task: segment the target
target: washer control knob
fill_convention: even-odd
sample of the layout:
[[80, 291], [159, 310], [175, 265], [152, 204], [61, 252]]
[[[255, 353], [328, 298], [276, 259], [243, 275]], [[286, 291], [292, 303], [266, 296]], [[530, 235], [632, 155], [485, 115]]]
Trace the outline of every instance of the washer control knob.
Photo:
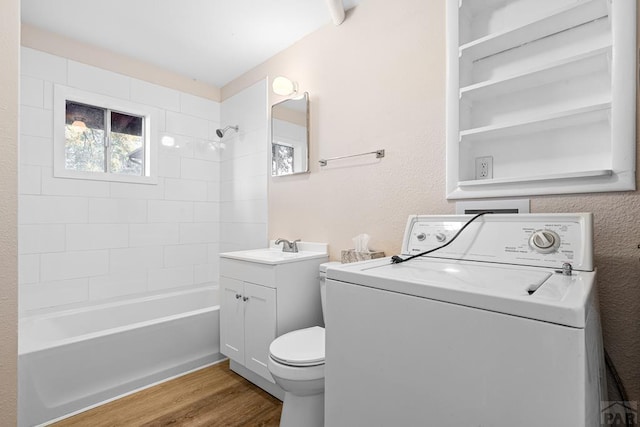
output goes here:
[[446, 241], [447, 237], [444, 233], [436, 233], [435, 236], [436, 240], [441, 243]]
[[539, 253], [546, 254], [551, 253], [556, 251], [560, 245], [561, 238], [556, 232], [546, 229], [534, 231], [529, 240], [529, 246], [535, 251]]
[[426, 237], [426, 234], [424, 233], [420, 233], [415, 237], [420, 241], [424, 241]]

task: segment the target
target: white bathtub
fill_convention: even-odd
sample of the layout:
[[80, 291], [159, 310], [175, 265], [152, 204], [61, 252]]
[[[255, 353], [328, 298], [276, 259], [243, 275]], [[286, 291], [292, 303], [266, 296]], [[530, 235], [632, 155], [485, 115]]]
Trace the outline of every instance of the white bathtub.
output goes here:
[[206, 288], [174, 293], [117, 303], [113, 303], [24, 318], [19, 321], [19, 399], [18, 406], [20, 427], [32, 426], [50, 422], [164, 380], [213, 363], [223, 358], [219, 351], [219, 307], [216, 288]]

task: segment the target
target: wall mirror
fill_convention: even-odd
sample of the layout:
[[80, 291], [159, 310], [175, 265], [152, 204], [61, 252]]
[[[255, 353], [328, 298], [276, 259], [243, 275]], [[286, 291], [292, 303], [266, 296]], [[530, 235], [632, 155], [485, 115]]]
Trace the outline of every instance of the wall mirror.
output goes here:
[[271, 139], [272, 155], [272, 176], [282, 176], [303, 173], [307, 173], [309, 169], [309, 96], [306, 91], [301, 97], [285, 100], [273, 105], [271, 112], [271, 121], [272, 135]]

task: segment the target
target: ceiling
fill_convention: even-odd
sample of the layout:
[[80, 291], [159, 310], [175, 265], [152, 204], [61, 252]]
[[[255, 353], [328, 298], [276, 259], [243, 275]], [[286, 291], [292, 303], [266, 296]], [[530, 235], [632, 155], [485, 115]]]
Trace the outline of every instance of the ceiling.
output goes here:
[[[90, 0], [21, 0], [22, 22], [80, 41], [144, 61], [199, 81], [221, 87], [324, 25], [333, 25], [326, 0], [110, 0], [106, 1]], [[364, 0], [342, 0], [346, 10], [354, 7]]]

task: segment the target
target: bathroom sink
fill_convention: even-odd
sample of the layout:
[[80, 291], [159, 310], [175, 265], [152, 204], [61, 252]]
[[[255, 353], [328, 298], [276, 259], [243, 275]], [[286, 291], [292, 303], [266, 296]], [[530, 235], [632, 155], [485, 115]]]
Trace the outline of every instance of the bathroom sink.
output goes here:
[[273, 265], [326, 257], [328, 256], [327, 245], [318, 243], [304, 242], [298, 243], [299, 252], [283, 252], [279, 246], [275, 246], [272, 241], [272, 246], [268, 248], [228, 252], [219, 254], [221, 257]]

